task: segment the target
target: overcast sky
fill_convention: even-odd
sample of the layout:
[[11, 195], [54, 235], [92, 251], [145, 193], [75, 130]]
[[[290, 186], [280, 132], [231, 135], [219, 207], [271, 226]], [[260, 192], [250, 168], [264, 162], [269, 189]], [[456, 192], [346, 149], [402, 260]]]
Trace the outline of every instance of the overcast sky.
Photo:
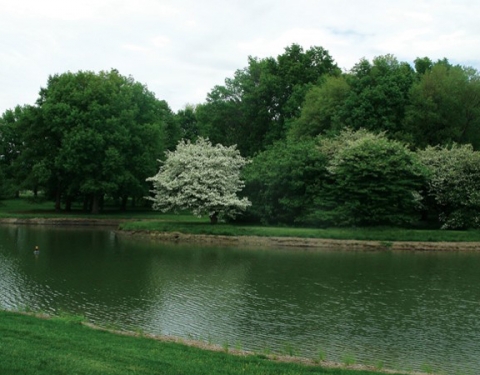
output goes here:
[[451, 62], [480, 68], [480, 0], [362, 0], [134, 0], [0, 0], [0, 113], [17, 105], [34, 104], [40, 88], [45, 86], [49, 75], [70, 71], [89, 70], [96, 72], [116, 68], [122, 75], [129, 76], [146, 85], [160, 99], [166, 100], [174, 112], [188, 104], [204, 103], [207, 94], [215, 85], [221, 84], [237, 70], [246, 67], [248, 56], [264, 57], [279, 56], [289, 44], [296, 43], [307, 49], [311, 46], [323, 46], [342, 69], [348, 70], [363, 57], [370, 60], [374, 57], [391, 53], [400, 60], [412, 63], [415, 58], [427, 56], [434, 60], [447, 57]]

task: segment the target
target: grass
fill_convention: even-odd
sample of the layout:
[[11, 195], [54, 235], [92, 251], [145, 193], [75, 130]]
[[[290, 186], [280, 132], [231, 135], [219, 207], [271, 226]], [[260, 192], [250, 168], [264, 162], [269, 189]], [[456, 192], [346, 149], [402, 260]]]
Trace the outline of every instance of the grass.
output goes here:
[[409, 229], [385, 227], [353, 228], [329, 228], [323, 229], [290, 227], [258, 226], [227, 224], [222, 223], [214, 225], [205, 222], [182, 220], [184, 221], [174, 221], [166, 218], [161, 220], [139, 221], [133, 221], [120, 224], [121, 230], [141, 231], [178, 232], [182, 233], [216, 235], [239, 236], [291, 237], [304, 238], [317, 238], [347, 240], [360, 240], [381, 241], [386, 249], [393, 247], [392, 241], [450, 242], [480, 242], [480, 231], [476, 230], [461, 231], [443, 230]]
[[412, 229], [385, 227], [353, 228], [330, 228], [320, 229], [316, 228], [282, 227], [220, 223], [216, 225], [211, 225], [206, 217], [200, 218], [187, 214], [164, 214], [144, 208], [129, 208], [127, 212], [121, 212], [115, 207], [106, 207], [100, 215], [93, 215], [82, 212], [79, 207], [74, 207], [74, 211], [67, 213], [54, 211], [52, 202], [33, 200], [31, 197], [0, 201], [0, 218], [79, 218], [116, 219], [129, 220], [120, 224], [120, 229], [134, 231], [145, 231], [178, 232], [191, 234], [241, 236], [286, 237], [334, 239], [345, 240], [363, 240], [380, 241], [387, 250], [392, 247], [392, 241], [448, 242], [480, 242], [480, 230], [454, 231], [450, 230]]
[[377, 372], [344, 369], [329, 369], [321, 367], [279, 362], [253, 355], [237, 356], [221, 351], [209, 351], [177, 343], [159, 341], [152, 338], [122, 335], [90, 328], [81, 323], [78, 318], [44, 319], [12, 312], [0, 311], [0, 374], [5, 375], [50, 375], [54, 374], [91, 375], [121, 375], [140, 374], [144, 375], [179, 374], [199, 375], [242, 374], [260, 375], [279, 374], [295, 375], [305, 374], [330, 375], [373, 375]]

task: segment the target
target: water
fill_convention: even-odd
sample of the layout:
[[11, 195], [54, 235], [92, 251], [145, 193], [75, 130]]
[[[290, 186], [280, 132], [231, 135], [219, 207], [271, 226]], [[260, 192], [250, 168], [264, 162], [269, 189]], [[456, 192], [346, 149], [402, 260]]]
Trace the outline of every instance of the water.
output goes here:
[[[429, 369], [448, 374], [480, 374], [480, 253], [353, 252], [336, 250], [313, 252], [300, 249], [286, 250], [247, 249], [158, 243], [131, 238], [117, 237], [113, 231], [87, 228], [59, 228], [36, 226], [0, 226], [0, 308], [12, 310], [23, 309], [41, 310], [53, 314], [64, 312], [83, 315], [94, 323], [129, 330], [141, 330], [148, 333], [172, 335], [256, 351], [277, 352], [293, 351], [300, 355], [313, 358], [322, 350], [328, 360], [343, 362], [347, 356], [362, 364], [379, 365], [400, 370], [422, 370]], [[41, 248], [39, 256], [32, 253], [36, 244]]]

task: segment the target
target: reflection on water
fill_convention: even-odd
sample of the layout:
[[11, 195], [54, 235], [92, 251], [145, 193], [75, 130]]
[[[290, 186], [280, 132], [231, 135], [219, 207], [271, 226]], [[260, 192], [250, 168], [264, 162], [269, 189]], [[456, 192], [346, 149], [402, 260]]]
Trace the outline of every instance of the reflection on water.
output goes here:
[[[447, 373], [480, 373], [480, 254], [466, 253], [398, 253], [327, 251], [315, 253], [302, 250], [259, 250], [155, 243], [116, 236], [112, 231], [87, 228], [58, 228], [35, 226], [0, 226], [0, 308], [41, 310], [53, 314], [63, 311], [84, 315], [92, 322], [117, 326], [123, 329], [141, 329], [148, 333], [174, 335], [260, 351], [282, 352], [288, 346], [300, 355], [315, 357], [320, 350], [326, 353], [327, 359], [341, 361], [346, 355], [354, 357], [357, 363], [376, 364], [382, 361], [385, 367], [419, 370], [426, 366]], [[32, 253], [37, 244], [41, 253], [37, 257]]]

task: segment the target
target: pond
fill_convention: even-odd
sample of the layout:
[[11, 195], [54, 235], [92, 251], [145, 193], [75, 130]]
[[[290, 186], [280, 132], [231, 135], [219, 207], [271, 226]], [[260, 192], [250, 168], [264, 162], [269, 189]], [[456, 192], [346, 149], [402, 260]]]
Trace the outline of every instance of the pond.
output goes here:
[[[38, 310], [53, 314], [64, 312], [83, 315], [92, 323], [127, 330], [140, 330], [147, 333], [171, 335], [260, 352], [291, 353], [315, 359], [321, 352], [328, 360], [372, 365], [401, 370], [431, 370], [451, 374], [480, 374], [480, 253], [414, 252], [372, 252], [331, 250], [315, 252], [302, 249], [242, 249], [237, 247], [171, 244], [118, 236], [111, 229], [59, 228], [44, 226], [0, 226], [0, 308], [11, 310]], [[37, 244], [41, 252], [35, 256], [33, 249]]]

